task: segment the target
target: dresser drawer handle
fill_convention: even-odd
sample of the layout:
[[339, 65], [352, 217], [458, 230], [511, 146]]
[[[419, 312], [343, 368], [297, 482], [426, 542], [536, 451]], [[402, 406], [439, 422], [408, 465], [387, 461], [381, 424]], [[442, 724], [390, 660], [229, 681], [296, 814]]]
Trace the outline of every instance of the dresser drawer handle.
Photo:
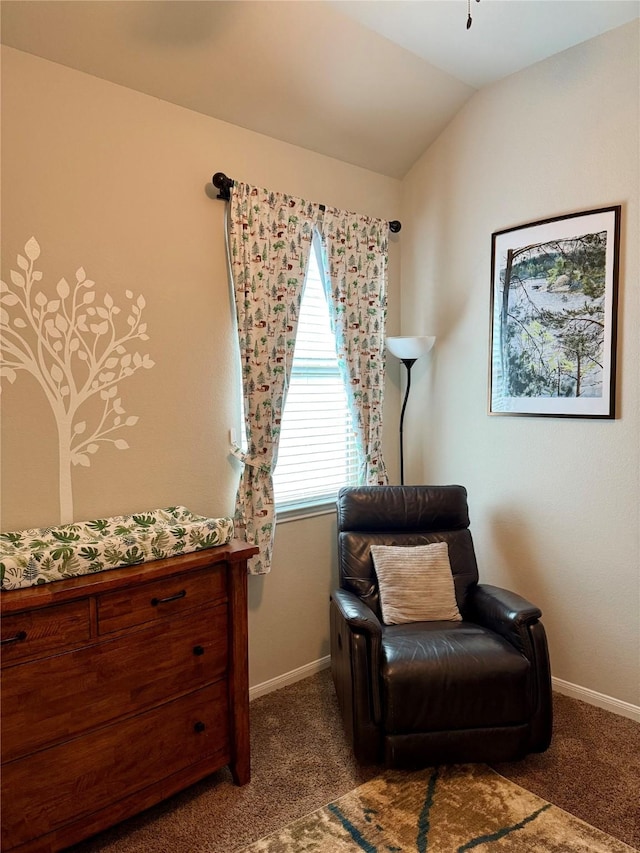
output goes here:
[[196, 733], [200, 733], [204, 731], [205, 731], [206, 727], [205, 723], [201, 721], [199, 721], [194, 724], [194, 730]]
[[160, 604], [166, 603], [180, 599], [186, 597], [186, 590], [183, 589], [179, 592], [171, 596], [162, 599], [154, 598], [151, 599], [151, 606], [157, 607]]
[[4, 645], [13, 643], [23, 641], [27, 638], [27, 632], [23, 630], [18, 632], [15, 636], [0, 640], [0, 645]]
[[196, 656], [200, 656], [204, 655], [205, 651], [204, 647], [200, 645], [196, 645], [193, 649], [193, 654]]

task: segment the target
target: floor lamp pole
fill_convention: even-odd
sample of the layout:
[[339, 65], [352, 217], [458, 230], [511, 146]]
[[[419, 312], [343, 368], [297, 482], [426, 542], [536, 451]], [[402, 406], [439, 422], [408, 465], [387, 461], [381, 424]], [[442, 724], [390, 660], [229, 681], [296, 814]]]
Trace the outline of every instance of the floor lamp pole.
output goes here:
[[404, 485], [404, 469], [403, 426], [405, 412], [410, 391], [411, 379], [411, 369], [416, 360], [430, 351], [437, 339], [433, 336], [392, 336], [386, 338], [386, 347], [389, 352], [404, 364], [407, 370], [407, 378], [405, 394], [400, 417], [399, 431], [400, 445], [400, 477], [401, 485]]
[[403, 427], [404, 417], [410, 390], [411, 382], [411, 369], [417, 358], [404, 358], [401, 359], [407, 370], [407, 381], [405, 394], [401, 412], [399, 429], [400, 445], [400, 477], [401, 485], [404, 485], [404, 469], [403, 446]]

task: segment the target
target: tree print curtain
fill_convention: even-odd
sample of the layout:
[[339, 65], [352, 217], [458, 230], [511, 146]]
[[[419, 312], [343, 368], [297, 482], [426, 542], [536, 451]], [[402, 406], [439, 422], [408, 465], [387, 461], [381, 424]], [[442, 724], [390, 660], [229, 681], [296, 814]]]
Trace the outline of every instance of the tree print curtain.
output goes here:
[[246, 443], [246, 452], [235, 446], [232, 451], [244, 464], [237, 495], [235, 516], [236, 530], [250, 542], [259, 546], [261, 552], [249, 562], [249, 571], [254, 574], [264, 574], [270, 570], [275, 518], [273, 474], [277, 461], [281, 419], [292, 365], [300, 305], [319, 206], [290, 196], [236, 182], [231, 192], [229, 215], [229, 252], [236, 309], [242, 374]]
[[388, 251], [388, 222], [328, 208], [323, 214], [320, 204], [236, 182], [231, 191], [229, 214], [229, 258], [233, 284], [242, 371], [246, 450], [234, 445], [233, 454], [244, 463], [236, 500], [235, 522], [237, 531], [260, 548], [260, 554], [250, 561], [249, 568], [254, 575], [270, 572], [275, 516], [273, 474], [277, 462], [281, 419], [291, 372], [300, 307], [314, 232], [320, 233], [329, 278], [325, 283], [337, 352], [356, 429], [361, 462], [360, 483], [380, 486], [388, 482], [381, 446]]
[[385, 336], [388, 260], [388, 222], [338, 210], [327, 208], [324, 214], [321, 234], [330, 281], [326, 283], [332, 326], [336, 339], [338, 358], [357, 431], [361, 462], [360, 482], [364, 485], [386, 485], [388, 478], [382, 454], [382, 411], [385, 371]]

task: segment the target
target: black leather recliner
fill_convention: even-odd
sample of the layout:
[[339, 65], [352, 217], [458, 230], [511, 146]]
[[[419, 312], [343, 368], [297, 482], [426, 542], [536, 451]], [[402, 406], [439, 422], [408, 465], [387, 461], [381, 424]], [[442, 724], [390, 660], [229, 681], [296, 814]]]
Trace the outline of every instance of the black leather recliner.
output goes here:
[[[338, 552], [340, 587], [331, 594], [331, 669], [346, 732], [358, 761], [364, 764], [382, 762], [393, 767], [416, 767], [440, 763], [509, 761], [548, 748], [552, 729], [551, 679], [546, 638], [540, 610], [513, 592], [478, 583], [478, 572], [469, 525], [467, 493], [463, 486], [374, 486], [341, 489], [338, 499]], [[446, 541], [461, 621], [418, 622], [388, 626], [382, 622], [377, 581], [370, 551], [371, 544], [406, 546], [422, 545]]]

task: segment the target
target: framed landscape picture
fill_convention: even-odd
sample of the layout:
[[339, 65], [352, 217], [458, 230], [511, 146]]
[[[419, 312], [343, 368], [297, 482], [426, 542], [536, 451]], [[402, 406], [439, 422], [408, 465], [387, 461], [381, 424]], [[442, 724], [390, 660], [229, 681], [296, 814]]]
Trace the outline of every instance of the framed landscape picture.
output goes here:
[[614, 418], [618, 273], [621, 209], [619, 205], [539, 221], [493, 233], [492, 238], [491, 334], [489, 361], [489, 414], [597, 418]]

